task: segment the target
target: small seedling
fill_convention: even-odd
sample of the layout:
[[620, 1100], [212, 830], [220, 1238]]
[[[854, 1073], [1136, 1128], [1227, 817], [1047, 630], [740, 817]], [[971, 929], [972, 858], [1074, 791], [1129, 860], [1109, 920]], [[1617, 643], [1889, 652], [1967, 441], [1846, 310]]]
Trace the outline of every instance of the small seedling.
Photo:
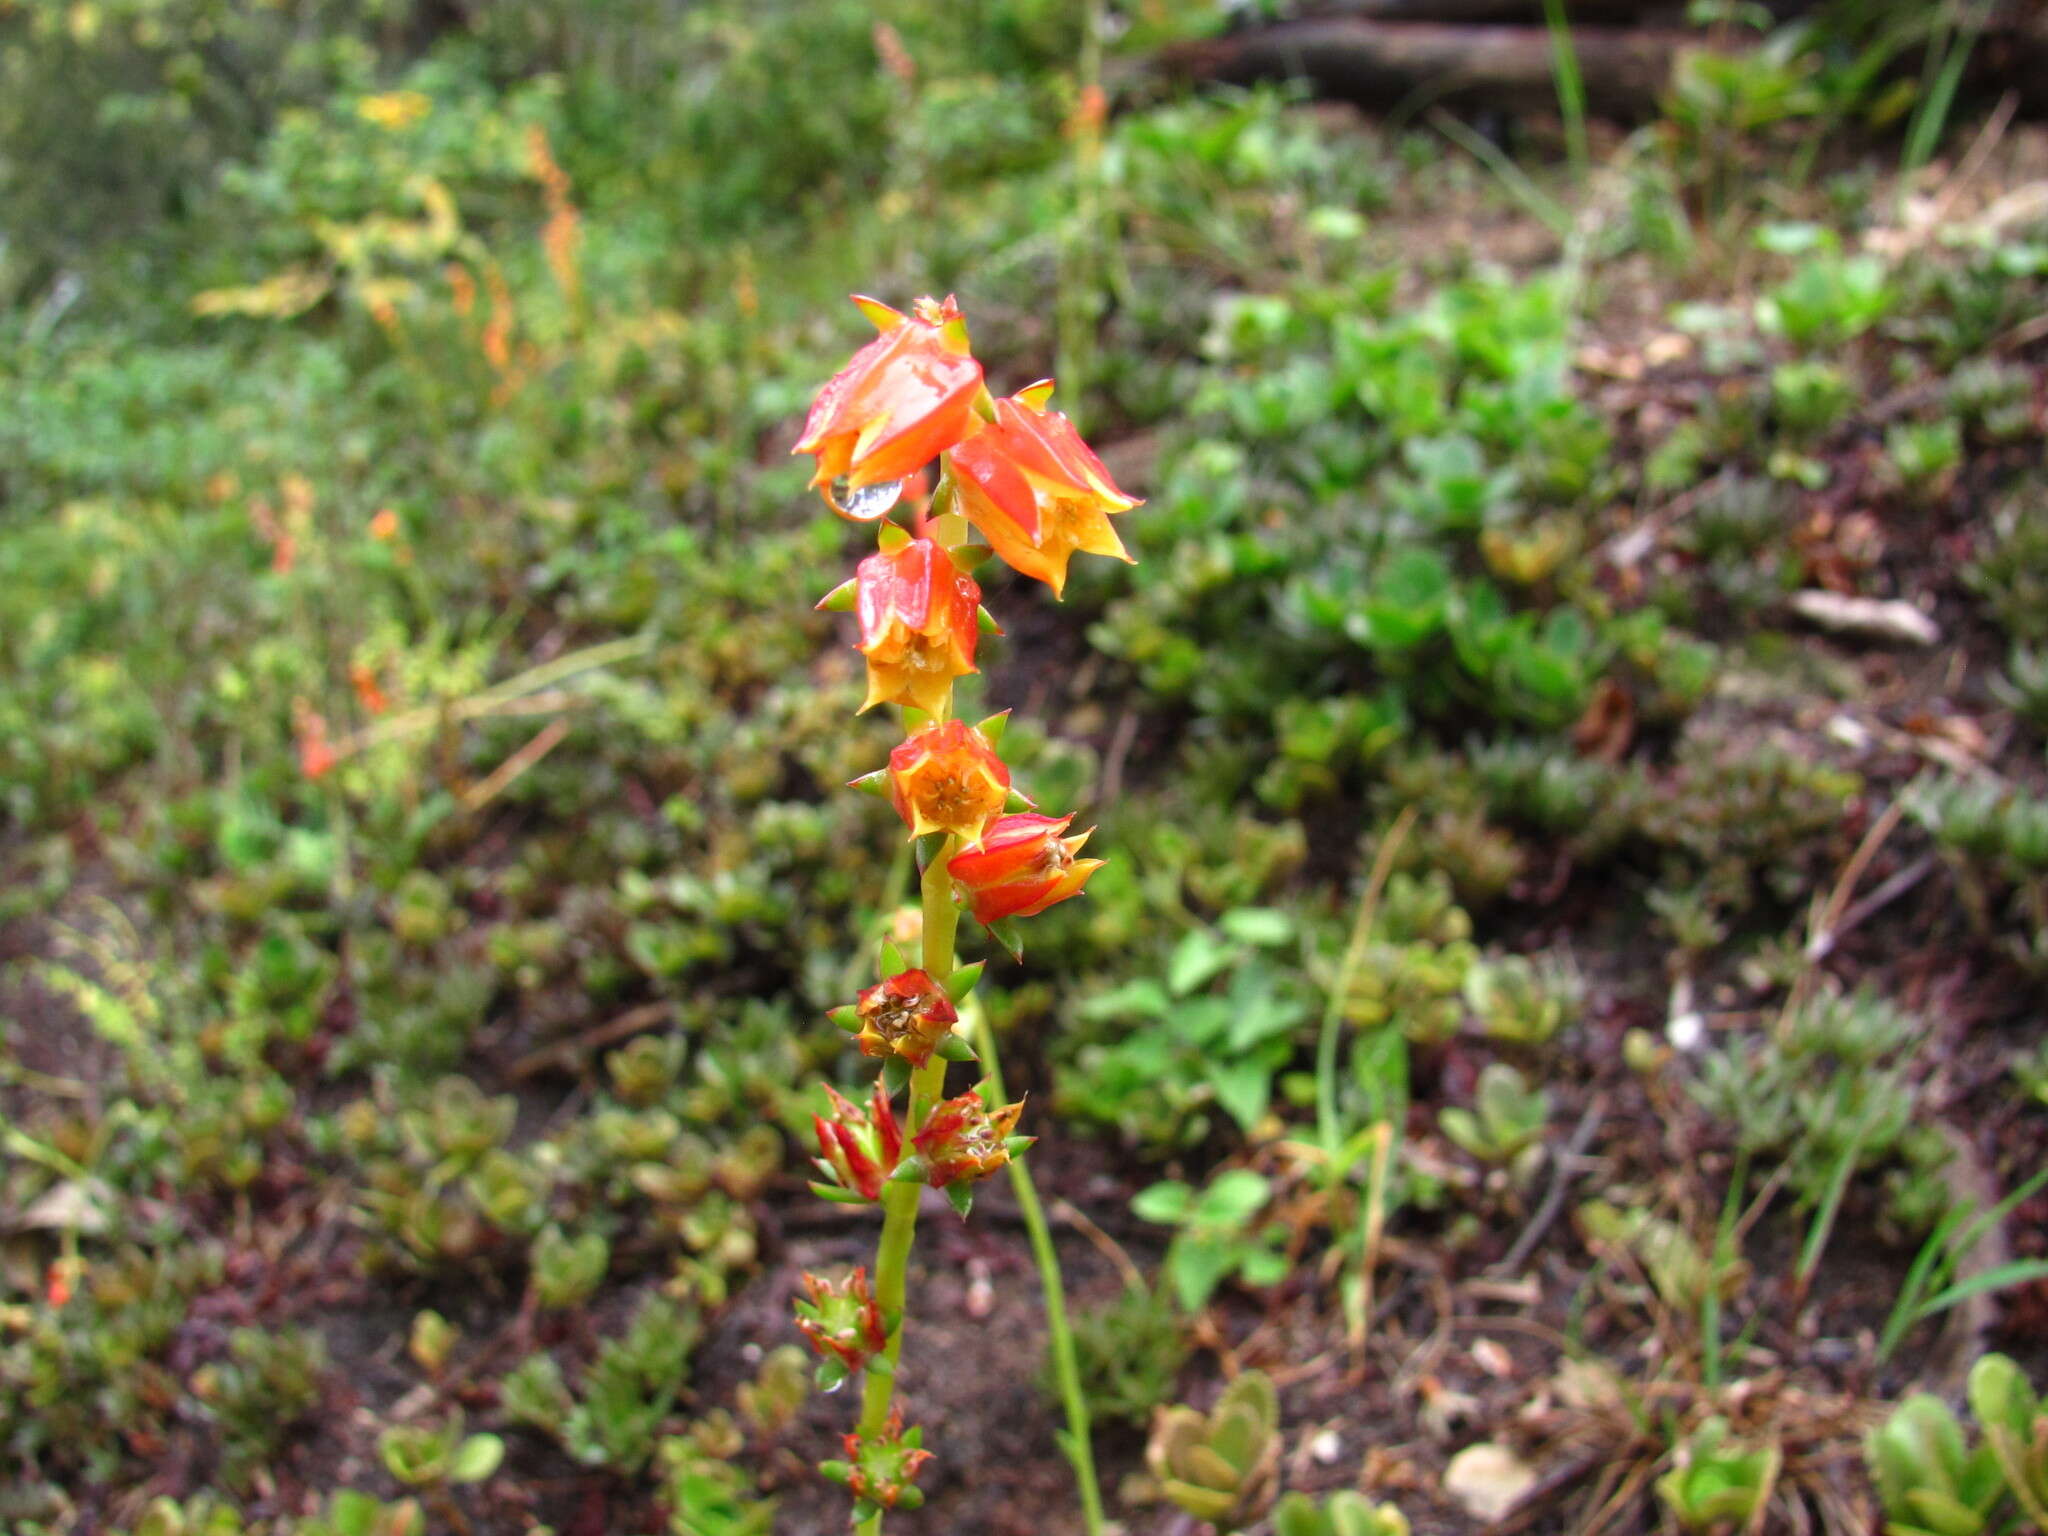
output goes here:
[[1256, 1518], [1269, 1496], [1280, 1453], [1277, 1394], [1265, 1374], [1249, 1370], [1228, 1386], [1209, 1415], [1181, 1405], [1165, 1410], [1159, 1417], [1146, 1450], [1147, 1465], [1168, 1499], [1191, 1515], [1211, 1523], [1223, 1534], [1239, 1531]]

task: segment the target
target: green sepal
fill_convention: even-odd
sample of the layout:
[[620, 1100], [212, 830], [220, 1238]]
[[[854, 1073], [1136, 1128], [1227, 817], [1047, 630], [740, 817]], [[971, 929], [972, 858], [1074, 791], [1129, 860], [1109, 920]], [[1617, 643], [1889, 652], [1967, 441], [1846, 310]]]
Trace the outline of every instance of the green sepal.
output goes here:
[[882, 1070], [882, 1081], [887, 1092], [892, 1097], [903, 1090], [910, 1081], [912, 1070], [908, 1062], [899, 1057], [892, 1057], [884, 1063]]
[[971, 1211], [974, 1199], [972, 1182], [961, 1180], [944, 1187], [947, 1199], [961, 1218], [965, 1219]]
[[901, 948], [892, 940], [884, 939], [881, 944], [879, 957], [880, 975], [884, 979], [895, 976], [907, 968]]
[[817, 1471], [826, 1479], [842, 1485], [849, 1484], [854, 1471], [849, 1463], [839, 1460], [828, 1460], [818, 1464]]
[[848, 1033], [856, 1033], [860, 1027], [857, 1008], [853, 1005], [845, 1004], [829, 1010], [827, 1017], [838, 1029]]
[[985, 606], [977, 606], [977, 622], [979, 633], [983, 635], [1002, 635], [1004, 632], [994, 617]]
[[929, 713], [913, 706], [903, 706], [902, 717], [906, 735], [912, 735], [932, 724], [935, 718]]
[[949, 1000], [957, 1006], [966, 1000], [980, 980], [986, 965], [986, 961], [978, 961], [954, 970], [944, 979], [942, 986]]
[[999, 745], [1005, 731], [1011, 711], [1005, 710], [987, 717], [978, 723], [975, 728], [985, 737], [991, 746]]
[[934, 832], [917, 839], [916, 861], [920, 874], [929, 867], [942, 849], [947, 839], [947, 833]]
[[809, 1181], [809, 1188], [817, 1196], [830, 1202], [845, 1205], [865, 1205], [870, 1203], [865, 1197], [856, 1192], [838, 1186], [817, 1181]]
[[[895, 1375], [896, 1367], [886, 1354], [876, 1354], [868, 1358], [863, 1368], [871, 1376], [891, 1378]], [[888, 1335], [893, 1336], [895, 1328], [887, 1329]], [[900, 1312], [896, 1316], [900, 1326]]]
[[849, 612], [856, 608], [858, 595], [858, 579], [849, 579], [833, 589], [815, 605], [818, 611]]
[[829, 1393], [836, 1390], [845, 1383], [850, 1373], [844, 1362], [835, 1356], [820, 1360], [813, 1377], [818, 1391]]
[[925, 1497], [921, 1489], [915, 1486], [907, 1486], [901, 1490], [897, 1497], [897, 1508], [906, 1511], [914, 1511], [920, 1508], [925, 1501]]
[[1006, 813], [1013, 814], [1029, 811], [1035, 809], [1036, 802], [1013, 787], [1007, 794], [1004, 808]]
[[970, 573], [991, 558], [994, 552], [990, 545], [976, 543], [961, 543], [948, 551], [958, 569]]
[[878, 531], [878, 546], [885, 553], [895, 553], [911, 543], [911, 535], [903, 528], [892, 521], [884, 520]]
[[978, 1061], [978, 1055], [971, 1044], [963, 1036], [956, 1034], [949, 1034], [942, 1038], [936, 1049], [938, 1055], [948, 1062], [967, 1062]]
[[1005, 1148], [1010, 1157], [1018, 1157], [1036, 1142], [1037, 1137], [1026, 1135], [1012, 1135], [1005, 1138]]
[[885, 799], [889, 792], [888, 770], [884, 768], [875, 770], [848, 782], [847, 787]]
[[928, 1166], [920, 1155], [913, 1154], [901, 1160], [890, 1176], [890, 1182], [916, 1184], [924, 1182], [928, 1176]]
[[1021, 933], [1016, 918], [1002, 918], [986, 925], [988, 934], [1016, 961], [1021, 962], [1024, 953]]

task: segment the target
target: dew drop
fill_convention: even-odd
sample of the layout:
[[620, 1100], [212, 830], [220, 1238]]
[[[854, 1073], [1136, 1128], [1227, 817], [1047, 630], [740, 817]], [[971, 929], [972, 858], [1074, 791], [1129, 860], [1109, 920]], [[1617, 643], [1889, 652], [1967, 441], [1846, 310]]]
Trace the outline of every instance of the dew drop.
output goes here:
[[903, 480], [864, 485], [841, 494], [838, 484], [833, 487], [832, 505], [841, 515], [857, 521], [873, 521], [887, 513], [901, 497], [904, 486]]

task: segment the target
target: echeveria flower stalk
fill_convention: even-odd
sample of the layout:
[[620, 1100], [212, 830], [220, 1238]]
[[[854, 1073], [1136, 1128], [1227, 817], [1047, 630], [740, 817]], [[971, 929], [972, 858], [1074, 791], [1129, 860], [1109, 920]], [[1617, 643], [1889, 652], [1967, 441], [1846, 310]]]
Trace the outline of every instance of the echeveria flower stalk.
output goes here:
[[[842, 516], [878, 524], [878, 548], [819, 606], [855, 613], [869, 680], [863, 710], [886, 702], [904, 706], [907, 737], [863, 784], [886, 793], [920, 848], [921, 938], [915, 965], [885, 943], [879, 979], [832, 1016], [881, 1069], [865, 1107], [830, 1089], [831, 1116], [817, 1116], [819, 1195], [848, 1203], [880, 1203], [884, 1216], [871, 1291], [863, 1270], [838, 1287], [807, 1275], [798, 1324], [823, 1357], [830, 1386], [858, 1371], [864, 1379], [859, 1427], [846, 1437], [846, 1458], [820, 1468], [854, 1495], [854, 1520], [862, 1536], [878, 1536], [884, 1511], [922, 1504], [913, 1479], [928, 1459], [920, 1429], [905, 1430], [894, 1396], [903, 1344], [908, 1264], [922, 1187], [941, 1187], [964, 1217], [976, 1183], [1021, 1155], [1031, 1138], [1015, 1134], [1023, 1103], [988, 1106], [977, 1089], [946, 1097], [945, 1067], [975, 1054], [955, 1026], [982, 966], [957, 967], [953, 944], [962, 905], [1012, 946], [1008, 925], [1079, 893], [1101, 861], [1076, 857], [1088, 834], [1065, 835], [1074, 817], [1031, 814], [998, 752], [1003, 716], [970, 725], [954, 713], [954, 683], [976, 671], [978, 636], [997, 632], [969, 570], [989, 552], [1061, 595], [1074, 552], [1130, 559], [1108, 518], [1134, 507], [1063, 414], [1047, 410], [1050, 380], [998, 401], [990, 396], [956, 302], [918, 299], [906, 315], [870, 299], [854, 300], [880, 331], [819, 393], [794, 451], [816, 459], [812, 484]], [[936, 464], [936, 490], [914, 533], [889, 519], [896, 485]], [[1083, 1418], [1075, 1458], [1091, 1512], [1096, 1507]], [[891, 1100], [907, 1088], [907, 1105], [900, 1119]], [[965, 547], [972, 528], [990, 548]]]

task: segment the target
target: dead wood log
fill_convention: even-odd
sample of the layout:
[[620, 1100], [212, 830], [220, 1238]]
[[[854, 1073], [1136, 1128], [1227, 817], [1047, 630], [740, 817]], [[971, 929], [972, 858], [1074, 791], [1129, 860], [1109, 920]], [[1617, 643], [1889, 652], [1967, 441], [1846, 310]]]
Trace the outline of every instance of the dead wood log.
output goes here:
[[[1320, 94], [1378, 109], [1440, 101], [1472, 103], [1507, 112], [1555, 109], [1551, 38], [1543, 27], [1382, 21], [1331, 17], [1282, 23], [1181, 46], [1162, 56], [1162, 67], [1181, 78], [1244, 85], [1275, 79], [1305, 80]], [[1666, 28], [1574, 27], [1573, 40], [1593, 111], [1629, 121], [1654, 114], [1680, 48], [1699, 45], [1699, 33]]]

